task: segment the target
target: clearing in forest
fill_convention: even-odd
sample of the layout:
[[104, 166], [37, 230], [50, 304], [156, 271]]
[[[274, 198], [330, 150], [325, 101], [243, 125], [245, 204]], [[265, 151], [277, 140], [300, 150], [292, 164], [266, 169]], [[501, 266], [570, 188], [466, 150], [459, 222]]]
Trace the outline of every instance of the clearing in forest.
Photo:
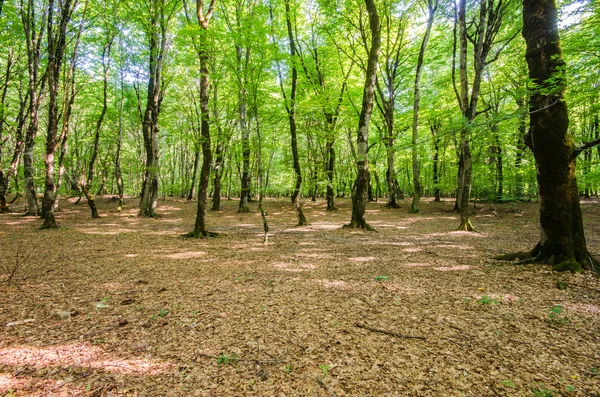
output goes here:
[[[116, 204], [107, 197], [97, 199], [102, 219], [91, 220], [86, 205], [63, 202], [59, 230], [39, 230], [42, 220], [13, 213], [0, 215], [0, 278], [6, 282], [19, 256], [19, 265], [10, 287], [0, 283], [0, 395], [161, 396], [293, 395], [302, 396], [465, 396], [598, 395], [600, 391], [600, 282], [590, 274], [552, 273], [547, 266], [520, 266], [491, 260], [495, 254], [530, 249], [539, 237], [536, 203], [479, 205], [473, 220], [478, 233], [457, 232], [458, 217], [450, 212], [452, 202], [423, 202], [421, 215], [409, 215], [406, 201], [400, 209], [387, 209], [384, 202], [368, 204], [366, 217], [377, 233], [341, 229], [350, 218], [350, 201], [338, 200], [339, 211], [327, 213], [323, 200], [304, 204], [309, 226], [294, 227], [296, 216], [288, 200], [266, 200], [272, 234], [269, 245], [262, 245], [262, 222], [252, 203], [250, 214], [237, 214], [238, 202], [224, 201], [224, 211], [208, 213], [209, 228], [222, 236], [209, 239], [184, 239], [180, 236], [192, 230], [196, 203], [170, 199], [159, 202], [158, 219], [139, 218], [132, 198], [123, 212], [114, 211]], [[582, 203], [589, 248], [597, 256], [600, 239], [600, 208], [596, 200]]]

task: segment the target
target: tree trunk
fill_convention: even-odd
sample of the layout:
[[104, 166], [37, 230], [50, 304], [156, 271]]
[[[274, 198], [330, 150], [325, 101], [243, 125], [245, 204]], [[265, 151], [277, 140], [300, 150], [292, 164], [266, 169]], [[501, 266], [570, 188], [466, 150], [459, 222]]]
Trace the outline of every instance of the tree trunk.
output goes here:
[[91, 213], [91, 217], [94, 219], [100, 218], [96, 207], [93, 195], [89, 191], [89, 186], [92, 186], [94, 174], [95, 174], [95, 166], [99, 148], [100, 137], [102, 126], [108, 107], [108, 74], [110, 66], [110, 59], [113, 37], [108, 37], [103, 49], [102, 57], [103, 73], [103, 98], [102, 109], [96, 124], [94, 139], [94, 143], [89, 163], [87, 177], [83, 182], [81, 186], [88, 203]]
[[159, 181], [159, 120], [162, 99], [164, 94], [163, 89], [162, 77], [165, 56], [167, 51], [168, 34], [167, 29], [168, 22], [165, 13], [165, 5], [164, 0], [152, 0], [152, 6], [150, 10], [148, 29], [149, 45], [149, 75], [147, 89], [147, 102], [143, 118], [142, 129], [146, 154], [145, 176], [143, 184], [139, 215], [143, 217], [157, 217], [156, 211], [158, 199]]
[[[66, 138], [66, 128], [61, 132], [61, 136], [58, 135], [58, 127], [60, 115], [58, 109], [58, 96], [60, 84], [60, 74], [67, 44], [67, 31], [71, 18], [72, 13], [77, 3], [71, 0], [67, 0], [54, 10], [54, 0], [50, 0], [47, 26], [48, 36], [48, 62], [46, 73], [48, 80], [49, 96], [47, 133], [46, 137], [45, 174], [45, 188], [42, 206], [42, 214], [44, 221], [42, 228], [49, 229], [58, 227], [54, 214], [54, 205], [56, 192], [55, 179], [55, 153], [62, 139]], [[79, 42], [79, 35], [78, 33], [73, 56], [72, 68], [68, 71], [72, 72]], [[60, 13], [56, 22], [54, 18], [54, 11]], [[67, 119], [69, 110], [62, 115]], [[69, 83], [72, 75], [68, 75], [67, 80]], [[65, 87], [67, 93], [70, 87]], [[85, 18], [85, 9], [82, 17]]]
[[[201, 145], [196, 147], [193, 167], [191, 184], [187, 198], [187, 200], [192, 200], [196, 194], [196, 190], [198, 179], [198, 173], [200, 166], [201, 150]], [[196, 143], [197, 146], [200, 143]]]
[[247, 111], [246, 94], [242, 91], [239, 96], [240, 101], [239, 106], [240, 126], [242, 142], [242, 166], [241, 187], [239, 207], [238, 212], [241, 213], [248, 213], [250, 212], [248, 204], [250, 193], [251, 176], [250, 175], [250, 136], [247, 124]]
[[213, 197], [211, 211], [220, 211], [221, 209], [222, 176], [224, 165], [224, 145], [221, 141], [216, 145], [215, 156], [215, 161], [213, 181]]
[[425, 53], [438, 4], [438, 0], [429, 0], [427, 4], [428, 10], [427, 28], [421, 44], [417, 64], [414, 86], [413, 115], [412, 132], [412, 156], [413, 178], [413, 198], [410, 213], [416, 213], [420, 212], [419, 206], [422, 190], [420, 179], [420, 168], [418, 154], [418, 131], [420, 103], [420, 84]]
[[332, 211], [336, 210], [335, 203], [334, 181], [335, 163], [335, 158], [336, 156], [334, 144], [333, 132], [330, 132], [332, 136], [328, 137], [326, 144], [327, 158], [327, 166], [326, 170], [327, 174], [327, 182], [328, 180], [326, 196], [327, 202], [327, 211]]
[[441, 201], [439, 184], [440, 180], [439, 159], [439, 152], [440, 140], [439, 136], [441, 127], [438, 121], [434, 121], [430, 127], [433, 138], [434, 151], [433, 164], [433, 172], [434, 194], [434, 201], [437, 202]]
[[198, 49], [198, 55], [200, 67], [200, 100], [201, 122], [201, 139], [203, 159], [198, 190], [198, 202], [196, 218], [194, 230], [186, 236], [189, 237], [197, 238], [204, 237], [213, 237], [217, 234], [208, 231], [206, 225], [206, 207], [211, 168], [212, 164], [209, 105], [209, 74], [208, 63], [209, 59], [208, 46], [208, 25], [213, 12], [216, 0], [212, 0], [206, 14], [204, 14], [204, 4], [203, 0], [197, 0], [197, 18], [200, 28], [200, 43]]
[[375, 82], [377, 75], [377, 67], [381, 43], [381, 35], [379, 18], [374, 0], [365, 0], [366, 7], [369, 15], [370, 28], [371, 32], [371, 47], [369, 51], [361, 111], [359, 120], [357, 142], [357, 167], [356, 192], [353, 197], [351, 223], [346, 227], [355, 228], [360, 228], [368, 230], [373, 230], [364, 217], [366, 207], [368, 184], [369, 186], [368, 147], [368, 136], [371, 113], [372, 113], [375, 87]]
[[285, 103], [290, 127], [291, 142], [291, 146], [293, 158], [293, 168], [296, 176], [296, 180], [293, 192], [291, 198], [292, 203], [297, 215], [298, 221], [297, 226], [303, 226], [308, 224], [300, 202], [300, 197], [302, 190], [302, 175], [298, 150], [296, 116], [296, 101], [298, 74], [296, 63], [297, 52], [292, 28], [290, 4], [289, 0], [285, 0], [286, 18], [286, 23], [287, 27], [291, 58], [292, 58], [290, 67], [292, 72], [291, 81], [291, 85], [290, 104]]
[[564, 100], [564, 93], [566, 86], [565, 65], [559, 43], [556, 6], [554, 0], [524, 0], [523, 19], [524, 24], [523, 33], [527, 47], [526, 55], [529, 71], [529, 77], [539, 90], [532, 90], [530, 98], [530, 130], [531, 144], [536, 164], [540, 201], [540, 215], [541, 237], [535, 253], [537, 260], [548, 261], [554, 265], [553, 269], [561, 271], [566, 270], [576, 271], [580, 269], [594, 270], [597, 263], [588, 252], [584, 232], [576, 178], [576, 152], [571, 136], [568, 132], [569, 123], [567, 106]]

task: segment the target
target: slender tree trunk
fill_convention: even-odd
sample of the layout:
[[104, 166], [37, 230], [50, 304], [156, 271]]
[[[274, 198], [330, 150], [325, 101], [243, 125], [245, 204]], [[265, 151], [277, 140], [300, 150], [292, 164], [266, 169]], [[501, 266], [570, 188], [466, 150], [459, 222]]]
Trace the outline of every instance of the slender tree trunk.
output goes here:
[[89, 186], [92, 186], [95, 172], [95, 165], [98, 154], [101, 131], [103, 123], [108, 107], [108, 74], [110, 66], [110, 56], [112, 47], [113, 37], [108, 37], [107, 41], [104, 46], [102, 55], [103, 73], [103, 98], [102, 109], [96, 124], [94, 139], [94, 143], [89, 163], [87, 177], [81, 185], [82, 190], [87, 200], [91, 213], [91, 217], [95, 219], [100, 218], [93, 195], [89, 191]]
[[424, 57], [438, 4], [438, 0], [429, 0], [427, 4], [428, 10], [428, 18], [426, 31], [422, 41], [418, 58], [414, 86], [413, 114], [412, 133], [412, 156], [413, 178], [413, 198], [410, 213], [416, 213], [420, 212], [419, 206], [422, 190], [420, 179], [420, 168], [418, 154], [418, 131], [419, 121], [420, 99], [420, 84], [424, 60]]
[[[297, 53], [291, 19], [290, 0], [285, 0], [286, 18], [286, 22], [290, 49], [290, 53], [292, 60], [290, 65], [292, 74], [291, 79], [291, 87], [290, 102], [286, 106], [290, 128], [291, 142], [291, 146], [293, 158], [293, 166], [296, 177], [296, 181], [292, 195], [291, 200], [297, 215], [298, 221], [297, 226], [303, 226], [308, 224], [300, 202], [300, 197], [302, 190], [302, 175], [298, 150], [296, 116], [296, 100], [297, 88], [298, 72], [296, 64]], [[282, 85], [282, 91], [285, 93]]]
[[208, 63], [209, 59], [208, 46], [208, 25], [213, 12], [216, 0], [212, 0], [206, 14], [204, 12], [204, 2], [201, 0], [197, 0], [197, 18], [200, 28], [200, 44], [198, 50], [198, 55], [200, 67], [200, 99], [201, 121], [201, 138], [203, 159], [198, 190], [198, 202], [196, 218], [194, 230], [186, 236], [195, 238], [204, 237], [213, 237], [217, 234], [208, 231], [206, 225], [206, 207], [212, 160], [210, 131], [209, 98], [209, 74]]
[[117, 184], [119, 199], [117, 210], [119, 213], [124, 206], [124, 185], [122, 176], [121, 165], [121, 156], [123, 137], [123, 115], [125, 98], [124, 91], [124, 73], [122, 65], [120, 68], [120, 95], [121, 95], [119, 107], [119, 120], [118, 129], [117, 146], [115, 156], [115, 176]]
[[375, 87], [375, 82], [377, 75], [377, 67], [381, 43], [381, 34], [379, 18], [374, 0], [365, 0], [366, 7], [369, 15], [370, 28], [371, 32], [371, 45], [368, 58], [363, 95], [363, 98], [358, 128], [357, 147], [357, 167], [356, 192], [353, 197], [352, 204], [352, 215], [350, 224], [346, 227], [373, 230], [364, 217], [366, 208], [367, 194], [369, 183], [368, 150], [368, 136], [371, 113], [372, 113]]
[[[48, 63], [46, 71], [49, 91], [48, 120], [46, 140], [46, 149], [45, 164], [46, 168], [44, 197], [42, 205], [42, 214], [44, 221], [42, 228], [49, 229], [58, 227], [54, 214], [54, 206], [56, 193], [55, 166], [55, 153], [62, 139], [65, 139], [68, 126], [61, 131], [61, 136], [58, 135], [59, 114], [58, 107], [58, 96], [60, 84], [60, 74], [67, 44], [67, 31], [73, 11], [77, 4], [71, 0], [66, 0], [54, 11], [54, 0], [50, 0], [48, 7], [49, 11], [47, 28], [48, 34]], [[73, 58], [75, 60], [79, 41], [79, 35], [78, 33]], [[64, 116], [64, 122], [68, 124], [68, 103]], [[53, 11], [60, 13], [56, 27]], [[71, 87], [65, 87], [66, 93]], [[69, 74], [67, 82], [72, 78]], [[83, 16], [85, 19], [85, 9]]]
[[435, 120], [430, 127], [433, 138], [434, 151], [433, 164], [433, 172], [434, 194], [434, 201], [439, 202], [441, 201], [439, 184], [440, 180], [439, 159], [439, 152], [440, 140], [439, 136], [441, 125]]
[[249, 213], [250, 211], [248, 205], [250, 197], [250, 186], [251, 182], [250, 169], [250, 135], [247, 123], [247, 104], [245, 92], [241, 92], [239, 96], [239, 104], [240, 126], [242, 142], [242, 166], [241, 187], [239, 207], [238, 212], [241, 213]]
[[333, 132], [331, 131], [331, 135], [328, 139], [326, 143], [327, 159], [327, 170], [326, 168], [328, 182], [326, 195], [327, 201], [327, 211], [332, 211], [336, 210], [335, 203], [334, 180], [335, 164], [335, 160], [336, 154], [334, 145]]
[[159, 120], [162, 99], [164, 94], [163, 89], [162, 77], [164, 62], [167, 51], [167, 26], [168, 22], [165, 13], [165, 5], [164, 0], [152, 0], [150, 11], [148, 30], [150, 55], [149, 60], [149, 76], [147, 88], [147, 101], [142, 126], [146, 156], [146, 166], [141, 198], [139, 216], [148, 217], [157, 217], [157, 211], [159, 183]]
[[216, 146], [215, 153], [215, 161], [213, 181], [213, 197], [211, 211], [221, 211], [222, 177], [224, 165], [224, 146], [223, 142], [219, 142]]
[[517, 99], [517, 105], [519, 109], [519, 124], [516, 139], [516, 153], [514, 166], [515, 168], [515, 195], [518, 200], [523, 199], [523, 179], [522, 168], [523, 156], [525, 148], [524, 139], [527, 133], [527, 117], [526, 98], [520, 95]]

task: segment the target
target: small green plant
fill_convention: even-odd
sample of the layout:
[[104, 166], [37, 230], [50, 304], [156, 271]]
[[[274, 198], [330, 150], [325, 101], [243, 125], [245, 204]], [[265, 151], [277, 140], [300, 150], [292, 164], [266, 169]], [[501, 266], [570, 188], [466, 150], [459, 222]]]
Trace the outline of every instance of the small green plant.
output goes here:
[[374, 280], [379, 282], [384, 281], [386, 281], [390, 278], [387, 276], [381, 275], [374, 277]]
[[94, 345], [97, 345], [105, 343], [105, 340], [101, 338], [100, 339], [96, 339], [94, 342]]
[[597, 368], [592, 368], [591, 367], [590, 372], [596, 375], [598, 375], [600, 372]]
[[158, 314], [159, 317], [163, 317], [167, 316], [170, 312], [170, 310], [166, 309], [161, 309], [159, 313]]
[[515, 388], [516, 386], [516, 385], [513, 381], [509, 380], [503, 380], [501, 384], [507, 387]]
[[561, 280], [557, 280], [556, 285], [557, 289], [562, 290], [567, 290], [568, 286], [569, 286], [568, 283]]
[[319, 366], [318, 366], [321, 370], [323, 372], [323, 376], [327, 376], [328, 372], [329, 372], [330, 366], [329, 364], [319, 364]]
[[492, 305], [490, 304], [498, 305], [500, 304], [499, 300], [495, 298], [490, 297], [486, 295], [481, 298], [477, 300], [477, 302], [483, 305]]
[[575, 390], [576, 389], [572, 386], [571, 385], [567, 385], [565, 388], [568, 392], [574, 392]]
[[534, 397], [554, 397], [558, 396], [557, 392], [553, 390], [547, 389], [543, 386], [539, 385], [537, 386], [531, 387], [531, 391]]
[[288, 373], [288, 374], [290, 373], [292, 369], [292, 365], [291, 364], [287, 364], [284, 368], [284, 372]]
[[563, 325], [567, 323], [568, 319], [562, 316], [564, 310], [562, 306], [558, 305], [556, 305], [551, 308], [549, 313], [547, 317], [548, 317], [549, 322], [559, 325]]
[[231, 354], [227, 355], [223, 353], [217, 357], [217, 364], [221, 365], [234, 364], [239, 360], [238, 356], [234, 353], [229, 353]]

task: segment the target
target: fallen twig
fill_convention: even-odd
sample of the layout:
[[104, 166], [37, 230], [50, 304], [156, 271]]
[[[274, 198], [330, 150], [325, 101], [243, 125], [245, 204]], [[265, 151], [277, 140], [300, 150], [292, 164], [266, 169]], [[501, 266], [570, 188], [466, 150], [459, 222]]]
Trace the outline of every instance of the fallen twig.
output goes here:
[[337, 397], [334, 391], [325, 384], [321, 378], [317, 377], [315, 379], [318, 385], [320, 386], [329, 392], [333, 397]]
[[379, 333], [399, 338], [410, 339], [426, 340], [426, 337], [420, 336], [416, 336], [406, 335], [398, 333], [380, 329], [373, 328], [362, 324], [357, 322], [353, 325], [359, 328], [367, 330], [372, 332]]
[[[269, 360], [249, 359], [236, 359], [235, 362], [238, 363], [248, 364], [248, 363], [264, 365], [271, 365], [275, 364], [288, 363], [288, 361], [276, 359]], [[203, 357], [215, 359], [219, 359], [220, 357], [219, 356], [211, 355], [203, 353], [198, 353], [198, 357]]]

